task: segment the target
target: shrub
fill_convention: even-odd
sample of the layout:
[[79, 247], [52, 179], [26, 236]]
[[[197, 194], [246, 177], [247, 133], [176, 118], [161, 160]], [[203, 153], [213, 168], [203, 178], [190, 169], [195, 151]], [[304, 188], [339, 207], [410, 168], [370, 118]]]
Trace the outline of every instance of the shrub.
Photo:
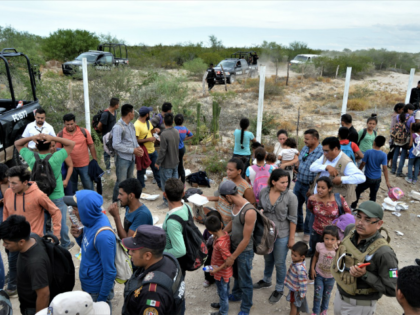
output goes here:
[[220, 61], [224, 59], [220, 54], [212, 52], [204, 52], [206, 53], [199, 54], [199, 58], [201, 58], [204, 62], [206, 65], [210, 65], [210, 63], [213, 63], [215, 65], [217, 65]]
[[195, 58], [194, 60], [188, 61], [183, 64], [183, 68], [188, 71], [195, 77], [201, 78], [207, 68], [207, 66], [201, 58]]
[[347, 103], [347, 108], [348, 110], [359, 111], [364, 111], [370, 108], [370, 103], [368, 100], [359, 98], [354, 98], [356, 99], [349, 99]]
[[226, 172], [227, 162], [226, 160], [222, 159], [221, 158], [220, 153], [219, 155], [216, 151], [215, 153], [202, 160], [203, 166], [205, 167], [205, 171], [208, 173], [212, 173], [221, 174]]
[[[268, 135], [272, 132], [270, 131], [276, 130], [277, 126], [277, 124], [275, 120], [275, 116], [272, 114], [264, 111], [262, 125], [262, 129], [261, 131], [262, 135]], [[250, 122], [249, 131], [256, 135], [257, 127], [257, 123], [258, 117], [256, 117], [250, 120]]]

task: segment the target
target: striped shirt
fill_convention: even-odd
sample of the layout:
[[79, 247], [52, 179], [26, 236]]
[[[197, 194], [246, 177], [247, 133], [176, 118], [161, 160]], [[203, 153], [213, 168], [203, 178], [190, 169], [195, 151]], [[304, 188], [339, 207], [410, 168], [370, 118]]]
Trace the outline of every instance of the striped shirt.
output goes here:
[[284, 282], [285, 285], [290, 291], [299, 292], [301, 296], [304, 294], [306, 295], [308, 279], [307, 281], [307, 271], [304, 262], [300, 262], [298, 263], [293, 263], [291, 264], [287, 273], [286, 278]]
[[[220, 266], [224, 264], [227, 258], [231, 256], [230, 250], [231, 246], [230, 237], [226, 231], [225, 235], [214, 240], [213, 247], [213, 251], [211, 259], [211, 266]], [[220, 281], [222, 277], [225, 282], [229, 282], [229, 280], [233, 275], [233, 270], [232, 265], [214, 274], [214, 278], [219, 281]]]

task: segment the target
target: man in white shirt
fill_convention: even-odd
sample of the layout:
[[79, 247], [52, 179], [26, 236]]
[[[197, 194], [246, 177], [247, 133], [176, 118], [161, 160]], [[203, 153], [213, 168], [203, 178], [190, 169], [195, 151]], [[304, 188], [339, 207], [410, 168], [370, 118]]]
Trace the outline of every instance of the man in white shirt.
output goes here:
[[[40, 134], [40, 133], [50, 135], [56, 137], [55, 131], [52, 126], [45, 121], [46, 117], [46, 113], [44, 109], [38, 108], [35, 113], [35, 121], [28, 124], [24, 131], [22, 135], [23, 138], [31, 137]], [[29, 141], [28, 148], [33, 151], [36, 150], [36, 145], [34, 141]], [[50, 145], [51, 152], [56, 152], [55, 146], [55, 142], [51, 142], [51, 147]]]

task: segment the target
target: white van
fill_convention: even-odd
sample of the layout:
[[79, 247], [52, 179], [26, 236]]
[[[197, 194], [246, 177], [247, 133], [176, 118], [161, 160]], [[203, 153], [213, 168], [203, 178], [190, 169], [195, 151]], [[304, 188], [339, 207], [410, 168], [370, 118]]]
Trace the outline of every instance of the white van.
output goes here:
[[307, 63], [307, 62], [311, 63], [315, 57], [316, 58], [320, 56], [319, 55], [311, 54], [300, 54], [295, 57], [294, 58], [294, 59], [290, 61], [290, 65], [294, 65]]

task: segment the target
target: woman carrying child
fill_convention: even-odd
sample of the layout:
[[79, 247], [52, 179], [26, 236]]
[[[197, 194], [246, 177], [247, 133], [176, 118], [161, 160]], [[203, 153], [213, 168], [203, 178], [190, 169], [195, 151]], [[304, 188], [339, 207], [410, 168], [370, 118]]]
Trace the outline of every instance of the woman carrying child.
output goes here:
[[336, 253], [335, 247], [337, 247], [339, 237], [338, 228], [335, 226], [326, 226], [322, 234], [323, 242], [316, 243], [316, 250], [311, 265], [311, 278], [315, 280], [314, 286], [315, 288], [312, 315], [327, 315], [329, 301], [335, 282], [333, 275], [331, 273], [331, 266]]

